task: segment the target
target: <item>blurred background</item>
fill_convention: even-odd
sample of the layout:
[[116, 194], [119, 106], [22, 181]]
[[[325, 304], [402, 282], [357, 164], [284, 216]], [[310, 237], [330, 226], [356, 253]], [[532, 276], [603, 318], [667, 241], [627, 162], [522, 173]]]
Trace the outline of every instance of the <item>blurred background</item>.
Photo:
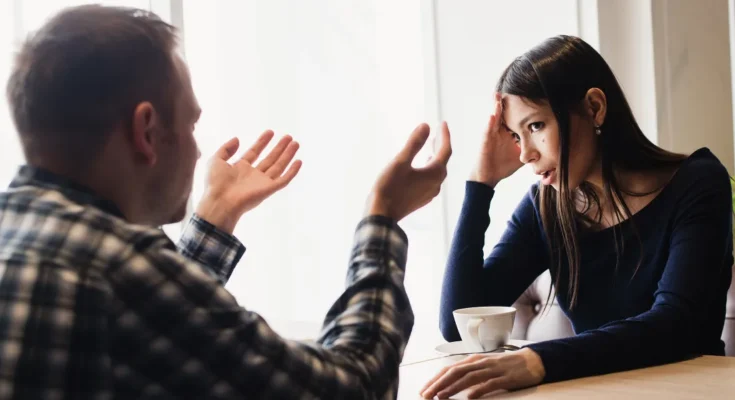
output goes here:
[[[438, 331], [438, 302], [447, 250], [464, 195], [464, 183], [476, 159], [480, 137], [490, 115], [495, 82], [502, 70], [516, 57], [551, 35], [566, 34], [581, 36], [601, 53], [618, 77], [642, 129], [653, 142], [669, 150], [688, 153], [706, 145], [733, 173], [733, 88], [732, 84], [733, 0], [315, 0], [306, 2], [295, 0], [121, 0], [117, 1], [1, 0], [0, 5], [0, 75], [5, 83], [17, 48], [24, 38], [60, 8], [86, 3], [129, 6], [152, 10], [180, 29], [182, 50], [190, 67], [194, 88], [204, 112], [195, 132], [204, 156], [197, 169], [192, 205], [202, 196], [205, 159], [233, 135], [248, 145], [265, 129], [294, 136], [302, 145], [298, 157], [305, 161], [301, 172], [291, 185], [242, 219], [235, 233], [249, 249], [227, 286], [244, 306], [263, 315], [277, 331], [291, 338], [312, 338], [317, 334], [326, 311], [342, 291], [354, 231], [373, 180], [419, 122], [428, 122], [434, 131], [446, 119], [453, 134], [454, 155], [449, 165], [449, 176], [439, 198], [401, 223], [410, 240], [406, 285], [417, 318], [411, 345], [432, 346], [442, 341]], [[492, 222], [486, 238], [486, 251], [497, 241], [518, 201], [537, 177], [524, 168], [499, 185], [490, 212]], [[3, 98], [0, 103], [0, 185], [5, 188], [24, 160]], [[180, 225], [164, 227], [171, 238], [178, 238]], [[428, 147], [418, 159], [425, 160], [432, 150]]]

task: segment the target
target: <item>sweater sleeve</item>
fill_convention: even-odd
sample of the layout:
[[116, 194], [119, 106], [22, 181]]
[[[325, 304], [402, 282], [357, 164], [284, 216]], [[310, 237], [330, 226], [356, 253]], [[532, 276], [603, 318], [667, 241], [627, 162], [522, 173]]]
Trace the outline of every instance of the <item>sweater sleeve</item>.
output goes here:
[[469, 180], [466, 184], [465, 197], [449, 254], [442, 286], [440, 310], [440, 329], [445, 339], [449, 341], [459, 340], [459, 334], [453, 318], [453, 311], [461, 308], [479, 306], [508, 306], [515, 302], [523, 292], [548, 266], [545, 243], [542, 239], [534, 207], [535, 187], [523, 199], [513, 214], [504, 233], [487, 258], [483, 260], [483, 248], [485, 241], [485, 233], [490, 223], [489, 208], [494, 192], [489, 186]]
[[731, 194], [727, 171], [721, 166], [715, 170], [711, 168], [688, 180], [675, 210], [666, 264], [654, 295], [652, 309], [634, 317], [609, 323], [597, 329], [587, 331], [573, 337], [538, 343], [528, 346], [542, 357], [546, 371], [545, 382], [550, 382], [621, 371], [677, 361], [702, 353], [701, 333], [706, 309], [714, 305], [718, 285], [724, 276], [729, 277], [730, 266], [722, 269], [728, 259], [732, 265]]

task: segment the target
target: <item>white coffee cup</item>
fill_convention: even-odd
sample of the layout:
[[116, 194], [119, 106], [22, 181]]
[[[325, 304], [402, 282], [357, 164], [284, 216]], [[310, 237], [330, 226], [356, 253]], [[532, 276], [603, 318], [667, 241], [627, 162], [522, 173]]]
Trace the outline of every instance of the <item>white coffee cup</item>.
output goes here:
[[491, 351], [507, 343], [513, 328], [514, 324], [516, 309], [512, 307], [473, 307], [455, 310], [453, 314], [460, 336], [467, 352], [478, 352]]

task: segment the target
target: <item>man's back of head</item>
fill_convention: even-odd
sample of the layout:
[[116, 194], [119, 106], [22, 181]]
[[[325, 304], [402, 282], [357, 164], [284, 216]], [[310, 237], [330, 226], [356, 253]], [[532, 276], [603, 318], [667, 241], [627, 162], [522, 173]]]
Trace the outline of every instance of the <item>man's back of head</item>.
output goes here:
[[7, 95], [28, 162], [46, 159], [50, 154], [64, 161], [85, 166], [101, 148], [108, 134], [126, 121], [132, 114], [134, 107], [143, 100], [152, 100], [167, 117], [171, 118], [171, 99], [163, 96], [171, 83], [173, 67], [170, 55], [176, 43], [173, 28], [156, 17], [141, 10], [95, 6], [83, 6], [65, 10], [55, 16], [25, 42], [17, 57], [16, 64], [7, 86]]
[[28, 164], [65, 176], [86, 186], [116, 204], [131, 222], [159, 225], [179, 220], [184, 216], [194, 168], [199, 153], [193, 138], [193, 122], [198, 116], [198, 107], [192, 93], [185, 65], [175, 53], [177, 44], [175, 29], [150, 12], [129, 8], [89, 5], [66, 9], [52, 18], [23, 44], [7, 86], [7, 94], [12, 114]]

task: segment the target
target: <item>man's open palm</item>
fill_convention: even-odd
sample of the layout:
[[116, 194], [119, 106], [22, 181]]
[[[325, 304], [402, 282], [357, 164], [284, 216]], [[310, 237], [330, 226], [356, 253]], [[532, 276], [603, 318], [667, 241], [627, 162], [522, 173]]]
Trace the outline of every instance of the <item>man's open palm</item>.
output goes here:
[[443, 182], [447, 175], [447, 164], [452, 153], [450, 134], [448, 126], [445, 121], [442, 125], [441, 139], [439, 148], [426, 166], [419, 168], [412, 167], [412, 162], [427, 141], [431, 130], [427, 124], [420, 124], [411, 134], [403, 148], [382, 172], [378, 178], [368, 199], [368, 210], [370, 214], [386, 216], [398, 221], [427, 204], [439, 194]]
[[300, 146], [289, 136], [284, 136], [264, 159], [256, 164], [256, 162], [275, 134], [271, 131], [265, 131], [240, 159], [231, 164], [227, 161], [236, 153], [239, 147], [239, 140], [235, 137], [223, 145], [211, 160], [207, 180], [207, 187], [201, 204], [197, 212], [205, 218], [222, 229], [231, 232], [240, 217], [246, 212], [257, 206], [264, 200], [289, 184], [298, 173], [302, 164], [300, 160], [292, 161]]

